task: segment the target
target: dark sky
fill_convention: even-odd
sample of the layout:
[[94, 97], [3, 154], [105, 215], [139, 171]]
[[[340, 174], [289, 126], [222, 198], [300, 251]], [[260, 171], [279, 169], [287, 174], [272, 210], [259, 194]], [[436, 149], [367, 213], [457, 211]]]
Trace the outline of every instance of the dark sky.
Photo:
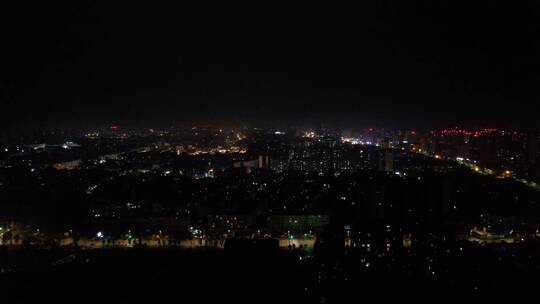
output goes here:
[[522, 1], [506, 1], [506, 7], [493, 2], [425, 1], [423, 5], [405, 1], [388, 2], [382, 1], [362, 1], [362, 6], [333, 8], [325, 7], [288, 7], [198, 8], [147, 1], [140, 3], [111, 1], [52, 4], [46, 0], [32, 4], [26, 2], [2, 7], [1, 29], [2, 39], [0, 82], [3, 121], [13, 128], [25, 125], [118, 123], [133, 124], [172, 123], [189, 121], [228, 123], [338, 123], [344, 125], [430, 126], [443, 125], [499, 125], [538, 126], [540, 65], [539, 6]]

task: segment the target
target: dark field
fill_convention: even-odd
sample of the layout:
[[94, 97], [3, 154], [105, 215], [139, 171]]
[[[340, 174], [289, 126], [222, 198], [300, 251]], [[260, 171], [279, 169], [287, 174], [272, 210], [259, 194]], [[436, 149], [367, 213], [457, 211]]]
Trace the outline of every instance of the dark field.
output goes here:
[[[373, 299], [383, 302], [389, 302], [411, 300], [436, 303], [453, 303], [463, 301], [502, 302], [534, 295], [539, 273], [535, 257], [519, 253], [524, 251], [518, 248], [502, 251], [498, 248], [479, 247], [472, 250], [462, 257], [456, 256], [441, 260], [435, 265], [438, 274], [434, 276], [427, 275], [423, 269], [422, 257], [403, 257], [378, 262], [366, 271], [354, 254], [349, 254], [330, 267], [322, 259], [314, 258], [299, 260], [300, 253], [292, 251], [242, 254], [213, 250], [136, 249], [126, 250], [115, 249], [74, 252], [62, 250], [36, 251], [25, 249], [2, 251], [2, 262], [3, 272], [0, 276], [2, 298], [12, 300], [4, 303], [36, 303], [40, 302], [67, 303], [109, 301], [160, 303], [273, 303], [285, 301], [295, 303], [322, 303], [364, 302]], [[532, 252], [530, 247], [525, 252]]]

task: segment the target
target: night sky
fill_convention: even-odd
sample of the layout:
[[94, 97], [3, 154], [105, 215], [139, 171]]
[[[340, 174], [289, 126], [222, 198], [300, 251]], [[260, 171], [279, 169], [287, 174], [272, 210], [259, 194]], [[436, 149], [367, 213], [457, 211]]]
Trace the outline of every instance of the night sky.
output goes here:
[[423, 5], [399, 0], [393, 4], [383, 1], [362, 1], [362, 6], [334, 8], [296, 7], [256, 7], [198, 8], [147, 1], [143, 4], [73, 1], [78, 4], [52, 4], [47, 1], [33, 3], [2, 4], [1, 33], [2, 37], [0, 83], [3, 124], [13, 129], [21, 126], [80, 125], [115, 123], [140, 125], [190, 122], [236, 124], [288, 124], [321, 123], [356, 126], [426, 127], [463, 125], [468, 126], [539, 126], [540, 34], [540, 8], [525, 1], [507, 1], [505, 7], [493, 2], [426, 1]]

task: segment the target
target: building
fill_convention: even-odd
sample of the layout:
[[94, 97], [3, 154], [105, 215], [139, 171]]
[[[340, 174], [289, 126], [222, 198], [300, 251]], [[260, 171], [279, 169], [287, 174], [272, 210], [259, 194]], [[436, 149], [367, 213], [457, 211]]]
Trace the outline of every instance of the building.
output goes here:
[[275, 234], [281, 234], [288, 233], [295, 234], [316, 233], [322, 231], [325, 225], [329, 224], [330, 220], [329, 215], [270, 215], [268, 218], [268, 227], [270, 231]]
[[383, 171], [388, 173], [394, 171], [394, 156], [392, 150], [388, 149], [384, 149], [386, 150], [381, 150], [380, 154], [379, 163], [379, 171]]

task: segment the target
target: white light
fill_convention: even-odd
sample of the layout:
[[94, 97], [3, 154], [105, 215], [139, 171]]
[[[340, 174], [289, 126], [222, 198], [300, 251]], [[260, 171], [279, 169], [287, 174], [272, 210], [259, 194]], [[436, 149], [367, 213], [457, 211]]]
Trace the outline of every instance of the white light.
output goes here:
[[103, 236], [103, 234], [101, 231], [97, 233], [97, 237], [100, 238], [104, 237]]
[[462, 161], [465, 159], [461, 157], [456, 157], [456, 160], [458, 161]]

